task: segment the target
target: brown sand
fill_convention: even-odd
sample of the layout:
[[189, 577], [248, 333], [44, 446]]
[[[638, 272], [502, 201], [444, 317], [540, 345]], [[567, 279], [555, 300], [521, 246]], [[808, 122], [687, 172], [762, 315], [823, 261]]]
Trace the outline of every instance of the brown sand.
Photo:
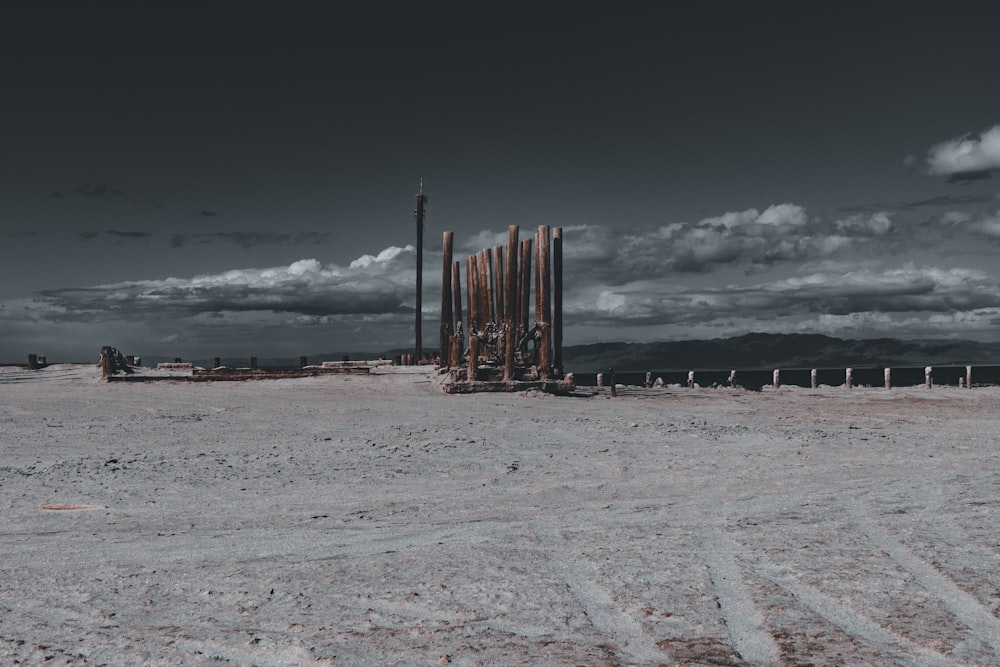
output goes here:
[[238, 383], [104, 384], [93, 367], [56, 367], [34, 372], [0, 371], [0, 492], [3, 595], [0, 599], [0, 654], [3, 664], [435, 664], [486, 665], [997, 664], [1000, 660], [1000, 457], [997, 414], [1000, 389], [786, 389], [756, 393], [709, 390], [624, 391], [620, 397], [564, 398], [534, 394], [444, 395], [429, 375], [338, 376]]

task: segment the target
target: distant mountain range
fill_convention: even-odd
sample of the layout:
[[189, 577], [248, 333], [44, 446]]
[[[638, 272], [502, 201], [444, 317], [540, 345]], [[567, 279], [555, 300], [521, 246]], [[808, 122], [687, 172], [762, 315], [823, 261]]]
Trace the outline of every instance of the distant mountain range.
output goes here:
[[847, 340], [816, 334], [749, 334], [733, 338], [646, 343], [628, 343], [614, 342], [564, 347], [564, 365], [567, 370], [580, 373], [598, 372], [613, 368], [618, 371], [804, 368], [874, 367], [944, 365], [1000, 365], [1000, 343], [984, 343], [960, 340], [902, 340], [890, 338]]
[[[960, 340], [904, 340], [889, 338], [850, 340], [815, 334], [749, 334], [731, 338], [643, 343], [608, 342], [564, 347], [564, 368], [575, 373], [603, 372], [610, 368], [623, 372], [634, 371], [827, 368], [974, 365], [1000, 365], [1000, 343], [984, 343]], [[380, 354], [389, 360], [407, 350], [398, 349], [379, 352], [341, 352], [309, 355], [309, 363], [346, 358], [364, 360], [376, 359]], [[297, 366], [299, 358], [262, 357], [257, 360], [260, 367]], [[232, 366], [247, 366], [250, 360], [225, 357], [221, 363]], [[172, 357], [147, 357], [142, 362], [151, 366], [160, 361], [173, 361]], [[189, 359], [198, 365], [210, 367], [213, 359]]]

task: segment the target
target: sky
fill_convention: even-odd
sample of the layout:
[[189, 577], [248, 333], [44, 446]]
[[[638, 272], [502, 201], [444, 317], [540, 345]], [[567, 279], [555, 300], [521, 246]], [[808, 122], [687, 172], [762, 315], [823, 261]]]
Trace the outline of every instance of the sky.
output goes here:
[[422, 178], [428, 201], [424, 247], [424, 349], [435, 347], [440, 296], [441, 233], [454, 231], [457, 257], [506, 241], [508, 225], [517, 224], [524, 239], [542, 224], [564, 228], [566, 344], [716, 338], [753, 332], [826, 334], [838, 337], [1000, 339], [1000, 92], [995, 73], [1000, 54], [995, 28], [1000, 11], [987, 2], [932, 3], [928, 8], [881, 2], [802, 3], [742, 2], [572, 4], [217, 2], [37, 2], [0, 10], [0, 361], [22, 361], [30, 352], [61, 360], [90, 360], [107, 344], [142, 356], [296, 356], [341, 351], [379, 352], [413, 345], [415, 286], [414, 198]]

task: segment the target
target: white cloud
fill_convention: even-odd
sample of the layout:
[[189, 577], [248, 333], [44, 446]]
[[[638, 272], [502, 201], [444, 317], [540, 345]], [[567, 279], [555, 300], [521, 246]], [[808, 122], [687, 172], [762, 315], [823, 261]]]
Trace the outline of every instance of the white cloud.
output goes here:
[[984, 131], [978, 136], [966, 135], [948, 140], [931, 147], [925, 158], [925, 164], [928, 172], [933, 175], [944, 176], [958, 176], [976, 174], [1000, 169], [1000, 125], [996, 125]]

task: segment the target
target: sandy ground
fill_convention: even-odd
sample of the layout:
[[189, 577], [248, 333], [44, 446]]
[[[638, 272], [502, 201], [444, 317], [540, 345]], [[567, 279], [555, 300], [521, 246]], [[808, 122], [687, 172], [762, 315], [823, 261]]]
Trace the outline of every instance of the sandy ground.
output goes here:
[[1000, 663], [1000, 457], [997, 414], [1000, 388], [928, 389], [635, 390], [583, 399], [527, 394], [445, 396], [429, 375], [335, 376], [259, 382], [102, 384], [94, 367], [55, 367], [39, 371], [0, 371], [0, 573], [0, 656], [3, 664], [108, 664], [719, 665], [935, 665]]

